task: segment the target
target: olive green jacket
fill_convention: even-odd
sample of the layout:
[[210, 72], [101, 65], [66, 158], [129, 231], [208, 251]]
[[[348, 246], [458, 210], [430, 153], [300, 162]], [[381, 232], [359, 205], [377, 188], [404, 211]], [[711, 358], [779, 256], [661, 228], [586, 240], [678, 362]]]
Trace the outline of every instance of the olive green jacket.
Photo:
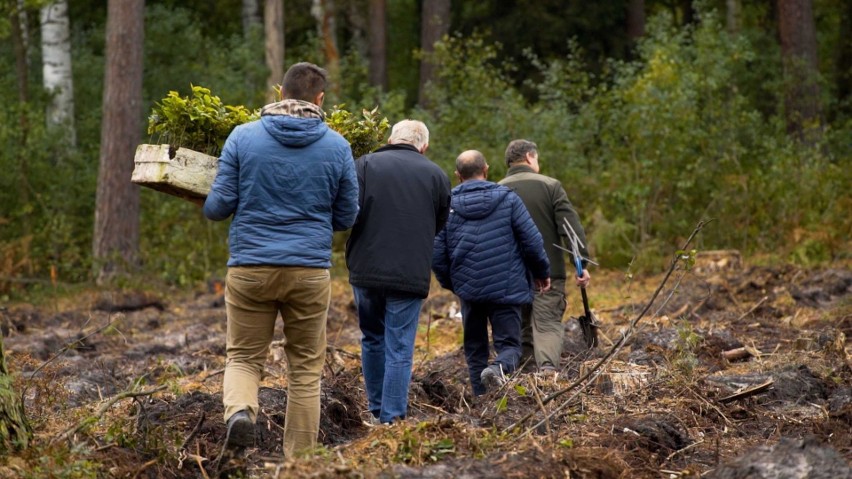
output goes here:
[[[517, 165], [510, 167], [505, 178], [499, 182], [515, 191], [521, 198], [543, 238], [545, 247], [551, 267], [551, 279], [566, 279], [566, 271], [563, 252], [554, 245], [559, 244], [570, 250], [571, 246], [565, 231], [563, 218], [567, 219], [583, 244], [580, 253], [584, 258], [588, 257], [586, 237], [578, 215], [571, 203], [561, 183], [556, 179], [536, 173], [529, 165]], [[572, 265], [570, 269], [572, 277], [577, 273]], [[583, 261], [584, 268], [587, 262]]]

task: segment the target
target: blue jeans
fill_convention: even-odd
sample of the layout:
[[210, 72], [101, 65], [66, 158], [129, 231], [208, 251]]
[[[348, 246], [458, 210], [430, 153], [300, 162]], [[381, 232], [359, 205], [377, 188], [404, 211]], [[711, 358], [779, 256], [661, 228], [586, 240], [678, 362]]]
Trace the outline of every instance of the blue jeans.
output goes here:
[[505, 375], [513, 372], [518, 366], [521, 355], [521, 305], [504, 305], [485, 302], [469, 302], [462, 300], [461, 307], [464, 334], [463, 345], [474, 395], [481, 395], [486, 393], [486, 389], [481, 382], [480, 375], [488, 364], [490, 350], [488, 330], [489, 320], [491, 325], [494, 348], [497, 354], [493, 364], [500, 364]]
[[352, 285], [354, 297], [359, 317], [359, 324], [362, 334], [362, 367], [370, 412], [383, 423], [390, 423], [397, 418], [406, 418], [408, 400], [408, 392], [412, 369], [414, 345], [422, 301], [421, 297], [402, 292], [378, 288], [364, 288]]

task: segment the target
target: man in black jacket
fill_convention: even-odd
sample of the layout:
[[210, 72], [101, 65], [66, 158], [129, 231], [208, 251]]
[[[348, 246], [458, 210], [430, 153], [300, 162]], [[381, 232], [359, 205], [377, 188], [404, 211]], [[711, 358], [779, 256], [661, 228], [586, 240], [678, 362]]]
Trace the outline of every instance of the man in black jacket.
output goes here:
[[421, 304], [429, 292], [433, 242], [435, 235], [443, 229], [449, 213], [450, 183], [446, 173], [423, 155], [428, 147], [428, 129], [421, 121], [405, 120], [394, 125], [387, 145], [355, 161], [359, 185], [359, 214], [347, 244], [346, 259], [362, 332], [362, 363], [369, 408], [375, 422], [388, 423], [406, 416], [414, 346]]

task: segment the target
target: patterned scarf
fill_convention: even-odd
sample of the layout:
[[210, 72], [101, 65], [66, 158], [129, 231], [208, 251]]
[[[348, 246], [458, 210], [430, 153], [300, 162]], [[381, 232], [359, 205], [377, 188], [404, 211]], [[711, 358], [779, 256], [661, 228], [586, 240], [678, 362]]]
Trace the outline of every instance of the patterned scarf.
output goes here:
[[288, 99], [265, 105], [261, 111], [261, 116], [274, 115], [286, 115], [298, 118], [318, 118], [324, 121], [325, 115], [323, 109], [312, 103], [300, 100], [292, 99]]

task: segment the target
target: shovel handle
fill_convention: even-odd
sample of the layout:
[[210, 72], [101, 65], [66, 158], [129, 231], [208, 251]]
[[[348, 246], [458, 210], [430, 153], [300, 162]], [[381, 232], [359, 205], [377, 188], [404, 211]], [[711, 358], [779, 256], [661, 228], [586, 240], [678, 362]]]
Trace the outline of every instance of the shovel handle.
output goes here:
[[581, 259], [576, 256], [574, 258], [574, 263], [578, 278], [583, 276], [583, 270], [582, 263]]

